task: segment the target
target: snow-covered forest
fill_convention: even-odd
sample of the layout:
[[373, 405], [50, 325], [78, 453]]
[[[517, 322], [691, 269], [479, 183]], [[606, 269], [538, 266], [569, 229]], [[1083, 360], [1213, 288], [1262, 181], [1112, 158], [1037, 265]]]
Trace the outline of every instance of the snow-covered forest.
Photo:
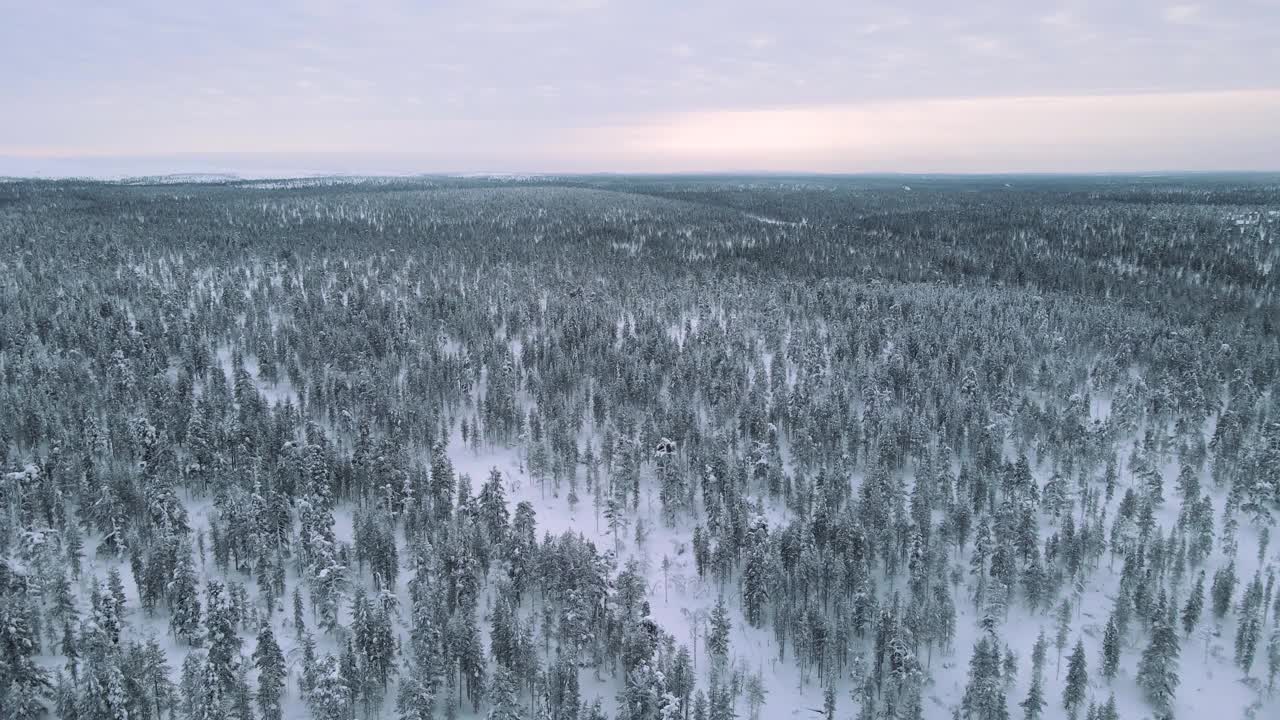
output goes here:
[[1280, 181], [1265, 176], [1170, 178], [601, 178], [522, 178], [0, 182], [0, 718], [7, 720], [408, 720], [1049, 719], [1280, 718], [1280, 542], [1271, 543], [1280, 503]]

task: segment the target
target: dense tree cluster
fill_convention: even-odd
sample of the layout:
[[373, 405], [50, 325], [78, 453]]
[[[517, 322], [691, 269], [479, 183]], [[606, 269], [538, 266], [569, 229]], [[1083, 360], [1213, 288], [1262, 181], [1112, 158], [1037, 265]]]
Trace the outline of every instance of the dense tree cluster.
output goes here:
[[[293, 705], [322, 720], [458, 717], [645, 720], [757, 718], [781, 688], [768, 682], [773, 668], [794, 667], [800, 693], [829, 718], [1119, 718], [1113, 687], [1129, 682], [1159, 718], [1176, 715], [1183, 663], [1220, 653], [1264, 705], [1280, 672], [1280, 597], [1270, 536], [1280, 509], [1280, 298], [1276, 297], [1280, 188], [1264, 179], [925, 181], [905, 190], [890, 180], [574, 179], [522, 182], [432, 179], [330, 184], [121, 185], [73, 181], [0, 183], [0, 690], [5, 717], [80, 720], [281, 720]], [[939, 702], [936, 678], [959, 652], [970, 657], [958, 692]], [[551, 533], [534, 502], [550, 502], [582, 527]], [[682, 628], [657, 620], [656, 603], [688, 603]], [[473, 478], [456, 459], [514, 457]]]

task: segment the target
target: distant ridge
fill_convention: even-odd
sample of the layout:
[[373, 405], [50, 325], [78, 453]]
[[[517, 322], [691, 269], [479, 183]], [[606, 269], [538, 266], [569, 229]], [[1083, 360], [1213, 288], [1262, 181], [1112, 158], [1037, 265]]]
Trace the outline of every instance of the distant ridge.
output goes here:
[[127, 177], [117, 180], [119, 184], [134, 185], [187, 184], [219, 184], [239, 181], [244, 179], [237, 175], [226, 173], [174, 173], [170, 174]]

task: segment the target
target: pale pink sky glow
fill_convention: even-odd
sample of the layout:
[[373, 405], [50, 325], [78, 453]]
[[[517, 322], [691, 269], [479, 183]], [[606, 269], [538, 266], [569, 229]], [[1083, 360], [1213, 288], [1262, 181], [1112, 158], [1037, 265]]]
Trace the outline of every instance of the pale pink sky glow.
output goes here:
[[[888, 172], [906, 165], [923, 172], [1116, 171], [1197, 167], [1204, 147], [1212, 147], [1219, 162], [1236, 169], [1269, 169], [1280, 165], [1280, 90], [1093, 96], [1047, 96], [896, 101], [772, 110], [683, 113], [637, 125], [599, 129], [587, 133], [586, 147], [618, 157], [618, 165], [643, 167], [650, 157], [678, 158], [678, 169], [695, 170], [722, 167], [778, 171], [805, 167], [821, 172]], [[750, 168], [734, 167], [750, 157]]]

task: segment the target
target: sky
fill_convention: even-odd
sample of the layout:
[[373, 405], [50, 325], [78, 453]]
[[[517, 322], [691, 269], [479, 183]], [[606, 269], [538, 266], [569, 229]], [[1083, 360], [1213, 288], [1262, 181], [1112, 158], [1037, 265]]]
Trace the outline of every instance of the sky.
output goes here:
[[1155, 1], [749, 0], [297, 0], [0, 0], [0, 175], [122, 175], [173, 172], [231, 172], [248, 176], [320, 173], [549, 172], [738, 172], [905, 173], [1280, 170], [1280, 0]]

